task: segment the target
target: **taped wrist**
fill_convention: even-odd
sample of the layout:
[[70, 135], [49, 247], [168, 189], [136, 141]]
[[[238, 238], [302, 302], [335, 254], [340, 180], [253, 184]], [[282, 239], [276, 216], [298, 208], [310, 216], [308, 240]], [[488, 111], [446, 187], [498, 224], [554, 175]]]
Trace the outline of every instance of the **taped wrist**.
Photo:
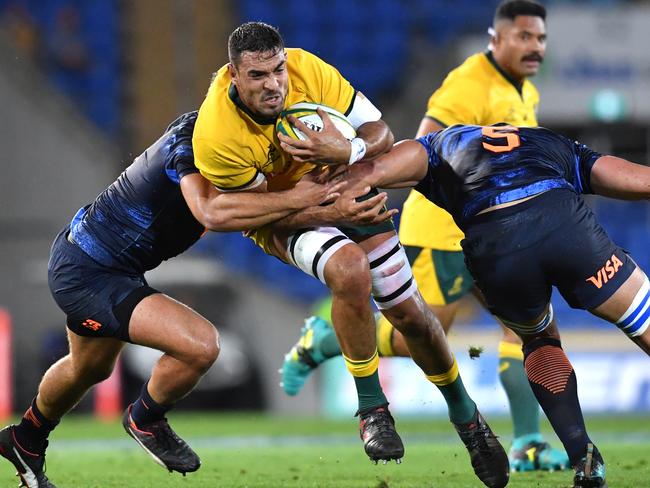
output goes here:
[[351, 152], [349, 162], [350, 165], [360, 160], [365, 156], [367, 148], [365, 141], [362, 138], [356, 137], [351, 140]]

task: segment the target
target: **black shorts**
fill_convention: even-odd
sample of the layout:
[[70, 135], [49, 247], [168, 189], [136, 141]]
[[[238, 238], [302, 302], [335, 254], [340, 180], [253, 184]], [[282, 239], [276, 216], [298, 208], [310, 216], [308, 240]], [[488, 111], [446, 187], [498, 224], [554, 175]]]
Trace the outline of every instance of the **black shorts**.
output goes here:
[[94, 337], [111, 337], [126, 341], [130, 341], [128, 331], [130, 318], [134, 308], [144, 298], [159, 291], [148, 286], [143, 275], [118, 272], [96, 262], [85, 253], [75, 244], [68, 240], [69, 228], [65, 227], [57, 236], [52, 245], [48, 267], [48, 284], [55, 301], [67, 316], [67, 327], [78, 335]]
[[620, 248], [613, 243], [582, 198], [569, 190], [559, 189], [550, 191], [517, 205], [475, 216], [470, 222], [461, 243], [468, 268], [482, 292], [492, 313], [513, 322], [529, 322], [542, 314], [551, 298], [552, 286], [556, 286], [571, 308], [593, 309], [609, 299], [627, 279], [636, 267], [634, 261]]

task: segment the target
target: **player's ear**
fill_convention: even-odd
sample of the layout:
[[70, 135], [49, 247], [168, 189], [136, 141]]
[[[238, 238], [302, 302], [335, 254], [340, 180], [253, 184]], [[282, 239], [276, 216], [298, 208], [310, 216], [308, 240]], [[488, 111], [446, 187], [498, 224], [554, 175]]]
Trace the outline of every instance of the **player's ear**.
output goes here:
[[236, 85], [237, 77], [237, 71], [233, 63], [228, 63], [228, 70], [231, 77], [232, 82]]
[[503, 39], [503, 32], [504, 26], [502, 22], [499, 22], [496, 26], [488, 28], [488, 33], [490, 36], [490, 40], [489, 45], [494, 49], [500, 45]]

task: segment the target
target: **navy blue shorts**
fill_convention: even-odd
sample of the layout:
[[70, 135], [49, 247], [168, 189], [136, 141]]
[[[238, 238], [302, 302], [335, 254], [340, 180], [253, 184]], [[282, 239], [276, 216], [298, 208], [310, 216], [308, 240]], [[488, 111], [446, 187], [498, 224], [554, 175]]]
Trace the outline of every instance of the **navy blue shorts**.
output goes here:
[[75, 244], [68, 240], [69, 228], [65, 227], [57, 236], [52, 245], [48, 267], [48, 284], [55, 301], [67, 316], [67, 327], [77, 335], [95, 337], [111, 337], [129, 342], [128, 326], [133, 310], [142, 299], [159, 291], [148, 286], [142, 274], [127, 274], [113, 270], [94, 261]]
[[626, 252], [613, 243], [581, 196], [564, 189], [550, 191], [517, 205], [475, 216], [470, 222], [461, 243], [468, 268], [482, 292], [492, 313], [513, 322], [530, 322], [542, 314], [551, 298], [552, 286], [556, 286], [570, 307], [590, 310], [600, 305], [613, 295], [632, 273], [636, 265]]

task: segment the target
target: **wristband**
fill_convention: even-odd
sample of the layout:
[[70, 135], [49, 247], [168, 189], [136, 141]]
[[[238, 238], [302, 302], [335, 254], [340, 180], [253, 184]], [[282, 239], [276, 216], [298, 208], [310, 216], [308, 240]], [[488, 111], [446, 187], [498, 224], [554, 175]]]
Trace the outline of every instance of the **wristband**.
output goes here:
[[365, 156], [367, 148], [365, 141], [362, 138], [356, 137], [350, 141], [351, 145], [351, 152], [349, 161], [349, 165], [353, 164], [361, 159]]

